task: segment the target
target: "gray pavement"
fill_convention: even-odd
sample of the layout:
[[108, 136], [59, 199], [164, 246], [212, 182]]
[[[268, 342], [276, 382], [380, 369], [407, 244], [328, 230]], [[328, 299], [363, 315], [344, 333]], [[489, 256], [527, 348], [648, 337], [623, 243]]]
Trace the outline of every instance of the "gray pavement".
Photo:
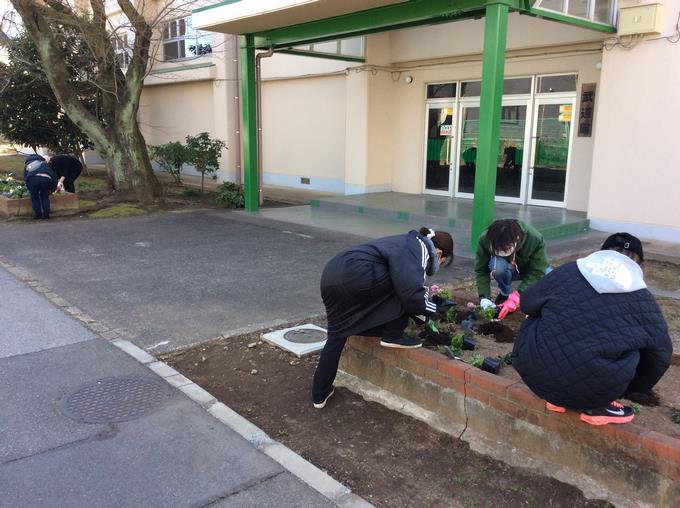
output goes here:
[[[0, 268], [0, 342], [2, 354], [0, 367], [0, 507], [142, 507], [263, 506], [271, 505], [316, 507], [333, 506], [331, 502], [293, 476], [280, 465], [216, 419], [178, 390], [165, 383], [148, 368], [64, 315], [41, 295], [22, 286]], [[158, 402], [136, 418], [116, 423], [87, 423], [65, 416], [61, 401], [69, 394], [85, 386], [96, 386], [109, 378], [133, 378], [158, 387]], [[103, 407], [115, 403], [128, 404], [129, 398], [103, 400]], [[93, 401], [80, 401], [79, 410], [91, 410]]]
[[[320, 274], [327, 260], [344, 248], [366, 241], [364, 236], [299, 225], [226, 211], [208, 210], [188, 213], [167, 213], [113, 220], [53, 221], [49, 223], [8, 225], [0, 227], [0, 256], [31, 273], [42, 284], [111, 329], [121, 330], [137, 345], [154, 353], [176, 349], [234, 331], [258, 330], [268, 326], [296, 321], [324, 312], [319, 292]], [[460, 258], [451, 269], [441, 270], [433, 282], [453, 281], [471, 274], [472, 260]]]

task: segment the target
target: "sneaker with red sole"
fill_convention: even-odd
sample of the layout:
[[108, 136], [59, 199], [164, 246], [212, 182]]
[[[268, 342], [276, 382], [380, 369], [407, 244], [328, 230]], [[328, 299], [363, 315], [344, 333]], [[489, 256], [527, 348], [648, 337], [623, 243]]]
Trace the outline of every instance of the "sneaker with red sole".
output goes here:
[[598, 426], [602, 425], [606, 425], [611, 423], [618, 424], [628, 423], [634, 419], [634, 412], [632, 408], [624, 405], [616, 401], [614, 401], [605, 407], [592, 410], [587, 410], [581, 413], [580, 418], [583, 421], [589, 424]]
[[546, 408], [551, 411], [559, 413], [564, 413], [566, 412], [566, 408], [564, 407], [552, 404], [546, 401]]

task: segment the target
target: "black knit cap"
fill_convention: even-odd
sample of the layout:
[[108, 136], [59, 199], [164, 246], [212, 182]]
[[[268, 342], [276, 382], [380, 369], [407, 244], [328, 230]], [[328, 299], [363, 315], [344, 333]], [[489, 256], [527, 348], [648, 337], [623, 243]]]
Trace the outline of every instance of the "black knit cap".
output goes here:
[[642, 243], [638, 238], [628, 233], [622, 232], [609, 236], [602, 245], [601, 250], [611, 250], [615, 248], [623, 249], [637, 254], [642, 262], [644, 260]]

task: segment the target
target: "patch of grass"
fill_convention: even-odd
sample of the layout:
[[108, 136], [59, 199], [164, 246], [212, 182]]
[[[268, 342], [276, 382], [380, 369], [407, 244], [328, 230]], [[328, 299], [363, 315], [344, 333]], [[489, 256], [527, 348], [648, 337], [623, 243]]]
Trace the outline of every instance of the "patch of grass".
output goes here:
[[0, 156], [0, 173], [8, 174], [14, 172], [18, 177], [23, 177], [24, 161], [24, 157], [17, 155], [8, 155], [4, 156]]
[[126, 203], [120, 203], [89, 214], [89, 217], [94, 218], [102, 218], [125, 217], [146, 214], [146, 210], [137, 206]]
[[89, 176], [81, 175], [75, 182], [76, 189], [78, 193], [107, 189], [109, 188], [109, 184], [108, 179], [104, 176]]
[[510, 490], [513, 492], [519, 492], [521, 486], [514, 484], [510, 486]]
[[78, 203], [80, 208], [85, 208], [96, 205], [97, 204], [97, 200], [91, 200], [79, 198]]

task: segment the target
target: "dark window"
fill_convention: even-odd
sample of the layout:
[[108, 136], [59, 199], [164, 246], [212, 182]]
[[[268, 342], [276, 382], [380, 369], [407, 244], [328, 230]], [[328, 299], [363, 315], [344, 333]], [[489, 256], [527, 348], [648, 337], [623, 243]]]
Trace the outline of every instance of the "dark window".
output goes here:
[[463, 82], [461, 85], [461, 97], [477, 97], [481, 95], [481, 81], [472, 81], [470, 82]]
[[527, 94], [531, 93], [531, 78], [527, 77], [528, 78], [509, 78], [504, 80], [503, 92], [505, 95], [522, 94]]
[[456, 83], [443, 83], [441, 84], [431, 84], [427, 86], [427, 99], [440, 98], [450, 98], [456, 96]]
[[576, 91], [577, 75], [573, 74], [569, 74], [567, 75], [545, 76], [539, 76], [537, 79], [537, 85], [536, 89], [537, 93], [571, 92]]

